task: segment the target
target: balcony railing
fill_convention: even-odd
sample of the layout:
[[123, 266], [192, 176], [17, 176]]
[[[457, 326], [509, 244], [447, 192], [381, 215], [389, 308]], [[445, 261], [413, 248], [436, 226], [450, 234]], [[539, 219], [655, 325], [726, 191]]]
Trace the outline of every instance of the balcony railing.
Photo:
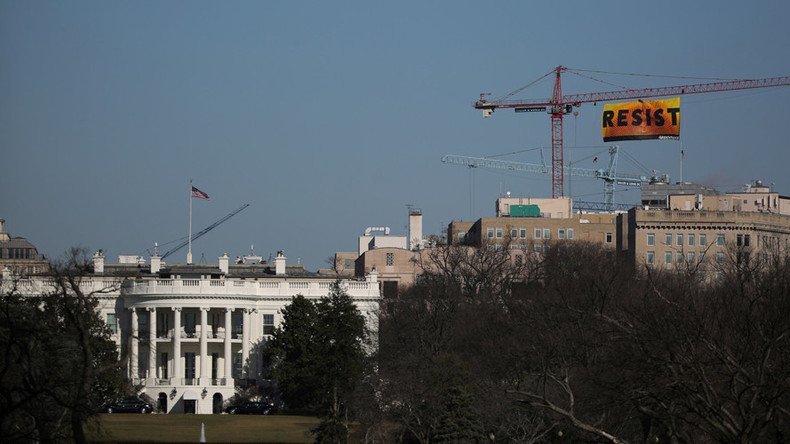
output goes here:
[[[218, 296], [216, 295], [267, 297], [292, 297], [298, 294], [308, 297], [322, 297], [328, 295], [331, 290], [333, 282], [327, 281], [269, 280], [256, 281], [252, 280], [196, 279], [143, 279], [125, 281], [123, 286], [125, 294], [141, 296], [170, 295], [182, 295], [186, 297], [205, 295]], [[340, 286], [353, 298], [380, 298], [378, 283], [362, 281], [343, 281]]]
[[[207, 334], [207, 339], [224, 339], [226, 335], [225, 331], [221, 326], [217, 331], [212, 329], [208, 329]], [[192, 332], [181, 331], [179, 337], [183, 339], [193, 339], [200, 338], [202, 334], [198, 331]], [[172, 339], [174, 335], [173, 329], [166, 331], [158, 331], [156, 335], [156, 339]], [[231, 334], [231, 339], [237, 339], [241, 338], [242, 332], [239, 330]], [[138, 335], [141, 340], [146, 341], [149, 339], [148, 333], [142, 334], [142, 333]]]

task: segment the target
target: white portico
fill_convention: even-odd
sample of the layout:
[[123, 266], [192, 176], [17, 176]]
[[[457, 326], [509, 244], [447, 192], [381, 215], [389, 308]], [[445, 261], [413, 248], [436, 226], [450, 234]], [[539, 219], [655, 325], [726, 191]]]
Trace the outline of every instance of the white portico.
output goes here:
[[[142, 393], [156, 401], [161, 409], [168, 412], [218, 413], [227, 399], [234, 395], [236, 384], [247, 384], [260, 378], [261, 366], [260, 345], [281, 321], [280, 311], [297, 295], [315, 299], [328, 295], [335, 280], [314, 276], [290, 276], [285, 273], [285, 256], [277, 255], [283, 265], [270, 271], [261, 267], [228, 267], [226, 256], [220, 259], [219, 267], [187, 266], [164, 268], [123, 282], [119, 293], [123, 308], [128, 314], [127, 334], [120, 335], [128, 346], [129, 377]], [[370, 323], [374, 324], [380, 296], [376, 274], [372, 273], [365, 281], [347, 280], [338, 283], [350, 295]]]

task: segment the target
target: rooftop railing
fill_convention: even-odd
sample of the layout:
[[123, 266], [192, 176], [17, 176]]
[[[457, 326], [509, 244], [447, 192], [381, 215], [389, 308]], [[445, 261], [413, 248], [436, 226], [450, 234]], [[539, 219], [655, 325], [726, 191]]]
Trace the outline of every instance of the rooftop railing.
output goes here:
[[[292, 297], [298, 294], [308, 297], [320, 297], [328, 295], [332, 287], [332, 282], [298, 281], [283, 280], [278, 281], [232, 280], [216, 279], [145, 279], [141, 280], [129, 280], [123, 283], [124, 294], [141, 296], [166, 294], [185, 295], [233, 295], [267, 297]], [[359, 281], [344, 281], [339, 285], [353, 298], [360, 298], [379, 297], [378, 283]]]

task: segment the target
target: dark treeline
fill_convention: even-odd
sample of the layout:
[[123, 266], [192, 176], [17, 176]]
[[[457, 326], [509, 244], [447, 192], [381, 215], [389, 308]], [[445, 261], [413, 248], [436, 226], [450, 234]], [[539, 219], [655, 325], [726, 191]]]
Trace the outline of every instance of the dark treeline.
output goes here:
[[118, 351], [107, 326], [97, 310], [99, 295], [117, 290], [117, 285], [98, 288], [83, 285], [83, 280], [88, 274], [91, 266], [84, 251], [74, 249], [61, 262], [51, 264], [51, 273], [39, 294], [31, 295], [29, 289], [18, 289], [16, 281], [5, 282], [0, 300], [0, 442], [86, 442], [85, 427], [89, 418], [95, 416], [99, 406], [122, 395], [126, 386], [123, 377], [124, 371], [118, 357]]
[[660, 271], [631, 266], [618, 260], [614, 252], [589, 243], [570, 242], [551, 245], [542, 256], [526, 256], [514, 261], [509, 252], [454, 246], [433, 248], [423, 254], [424, 273], [416, 284], [382, 303], [375, 374], [361, 383], [355, 405], [361, 433], [367, 442], [614, 442], [704, 443], [709, 442], [784, 442], [790, 438], [790, 263], [786, 255], [761, 255], [733, 252], [730, 262], [705, 268], [689, 267]]

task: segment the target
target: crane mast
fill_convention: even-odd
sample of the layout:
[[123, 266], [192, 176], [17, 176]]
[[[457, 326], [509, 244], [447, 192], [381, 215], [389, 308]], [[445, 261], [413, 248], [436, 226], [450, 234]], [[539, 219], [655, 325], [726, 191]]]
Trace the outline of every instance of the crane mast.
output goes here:
[[561, 73], [568, 70], [567, 66], [558, 66], [554, 69], [555, 79], [552, 98], [527, 101], [519, 100], [501, 100], [489, 101], [484, 99], [485, 94], [481, 94], [479, 100], [473, 103], [473, 107], [482, 111], [484, 117], [488, 117], [497, 109], [511, 108], [518, 112], [545, 111], [551, 115], [552, 155], [552, 198], [564, 196], [563, 124], [563, 116], [584, 103], [588, 103], [641, 98], [719, 92], [769, 87], [790, 86], [790, 76], [758, 79], [748, 79], [685, 85], [588, 93], [581, 94], [563, 95]]

